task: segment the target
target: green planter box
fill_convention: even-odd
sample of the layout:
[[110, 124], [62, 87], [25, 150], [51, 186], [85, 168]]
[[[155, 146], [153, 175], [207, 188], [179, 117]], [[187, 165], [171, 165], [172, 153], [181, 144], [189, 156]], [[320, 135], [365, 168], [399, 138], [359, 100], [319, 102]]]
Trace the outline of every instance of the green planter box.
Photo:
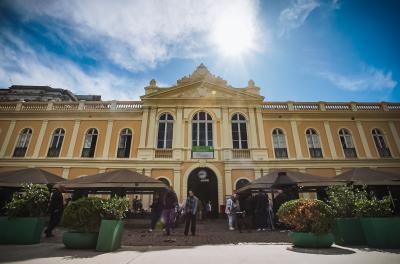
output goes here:
[[96, 246], [97, 241], [98, 237], [98, 233], [85, 233], [70, 231], [68, 232], [64, 232], [63, 237], [63, 242], [66, 247], [72, 249], [94, 249]]
[[370, 247], [379, 248], [400, 248], [400, 217], [383, 217], [381, 218], [361, 218], [361, 221], [363, 230], [367, 245]]
[[97, 242], [96, 250], [98, 251], [107, 252], [114, 251], [121, 247], [122, 234], [123, 232], [124, 224], [123, 220], [106, 220], [102, 219], [101, 224], [99, 232], [99, 236]]
[[37, 217], [20, 217], [12, 218], [2, 217], [0, 220], [0, 244], [35, 244], [40, 242], [44, 228], [45, 224], [45, 218]]
[[334, 225], [333, 232], [335, 239], [335, 243], [339, 245], [365, 245], [366, 243], [360, 219], [358, 218], [336, 218]]
[[298, 247], [311, 248], [330, 248], [334, 241], [334, 237], [332, 233], [322, 234], [307, 233], [299, 232], [289, 232], [289, 237], [294, 246]]

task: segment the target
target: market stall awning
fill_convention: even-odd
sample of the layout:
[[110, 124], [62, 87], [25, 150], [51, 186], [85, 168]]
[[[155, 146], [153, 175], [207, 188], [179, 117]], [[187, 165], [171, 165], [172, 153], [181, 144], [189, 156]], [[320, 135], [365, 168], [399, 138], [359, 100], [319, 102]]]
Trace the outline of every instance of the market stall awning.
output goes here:
[[61, 184], [68, 190], [76, 190], [80, 189], [96, 191], [100, 192], [117, 190], [134, 191], [147, 191], [145, 190], [151, 191], [156, 190], [163, 189], [167, 188], [167, 185], [160, 181], [137, 172], [127, 169], [118, 169], [111, 171], [77, 178], [65, 181]]
[[364, 167], [362, 168], [355, 168], [338, 175], [332, 179], [342, 181], [347, 181], [355, 185], [400, 185], [400, 173], [398, 174], [377, 170], [369, 168]]
[[287, 186], [310, 187], [316, 187], [333, 185], [340, 184], [344, 184], [347, 182], [340, 180], [336, 180], [331, 177], [318, 176], [300, 172], [287, 170], [278, 170], [272, 172], [253, 181], [249, 184], [237, 190], [238, 193], [243, 192], [254, 190], [262, 190], [274, 188], [278, 188]]
[[53, 184], [66, 180], [61, 177], [49, 172], [39, 168], [27, 168], [18, 170], [1, 172], [0, 175], [0, 187], [20, 187], [22, 183], [45, 184]]

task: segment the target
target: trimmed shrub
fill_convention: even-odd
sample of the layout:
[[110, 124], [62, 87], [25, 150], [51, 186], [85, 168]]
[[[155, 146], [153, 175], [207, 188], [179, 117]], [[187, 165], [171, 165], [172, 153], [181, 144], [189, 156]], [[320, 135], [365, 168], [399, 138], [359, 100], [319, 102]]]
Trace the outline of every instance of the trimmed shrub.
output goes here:
[[65, 208], [62, 221], [62, 225], [72, 231], [81, 232], [98, 232], [101, 222], [101, 203], [102, 199], [96, 197], [92, 197], [88, 198], [84, 197], [72, 202]]
[[326, 190], [328, 197], [328, 203], [334, 211], [335, 217], [340, 218], [352, 218], [356, 216], [356, 204], [358, 200], [366, 199], [367, 195], [366, 191], [364, 189], [362, 190], [356, 189], [352, 186], [347, 186], [344, 185], [340, 186], [329, 186]]
[[127, 212], [129, 207], [129, 202], [126, 198], [114, 196], [115, 197], [113, 197], [109, 199], [104, 199], [100, 201], [101, 211], [101, 216], [103, 219], [112, 220], [117, 220], [125, 218]]
[[38, 217], [45, 216], [47, 212], [50, 194], [46, 185], [36, 184], [22, 184], [22, 188], [21, 192], [17, 192], [13, 194], [12, 200], [5, 206], [6, 214], [11, 217]]
[[278, 217], [281, 222], [295, 229], [293, 231], [302, 232], [309, 232], [319, 234], [327, 233], [331, 230], [333, 223], [334, 217], [334, 213], [331, 207], [322, 201], [314, 199], [299, 199], [285, 202], [279, 209], [277, 213]]

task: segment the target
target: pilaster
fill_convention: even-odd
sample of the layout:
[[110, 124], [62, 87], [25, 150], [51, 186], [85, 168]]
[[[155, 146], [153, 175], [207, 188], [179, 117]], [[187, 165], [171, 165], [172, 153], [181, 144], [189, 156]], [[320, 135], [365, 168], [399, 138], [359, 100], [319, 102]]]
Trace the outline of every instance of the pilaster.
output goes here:
[[36, 144], [32, 158], [37, 158], [39, 154], [39, 152], [43, 142], [43, 140], [48, 123], [48, 120], [44, 120], [42, 123], [39, 133], [36, 143]]

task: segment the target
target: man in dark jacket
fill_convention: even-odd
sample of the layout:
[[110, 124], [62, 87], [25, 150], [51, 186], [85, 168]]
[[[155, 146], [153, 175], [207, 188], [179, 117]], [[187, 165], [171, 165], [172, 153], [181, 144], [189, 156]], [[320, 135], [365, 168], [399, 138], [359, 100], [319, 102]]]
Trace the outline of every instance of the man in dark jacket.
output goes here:
[[58, 225], [61, 219], [63, 213], [64, 205], [62, 192], [64, 191], [64, 186], [60, 185], [59, 184], [53, 192], [50, 199], [49, 208], [48, 210], [50, 214], [50, 217], [48, 225], [46, 230], [45, 231], [46, 237], [51, 237], [55, 236], [52, 233], [53, 229]]
[[163, 208], [163, 207], [162, 201], [159, 194], [157, 192], [154, 196], [152, 205], [150, 206], [151, 208], [151, 222], [149, 232], [151, 232], [154, 230], [156, 225], [162, 214]]
[[175, 217], [175, 209], [178, 202], [177, 196], [172, 187], [173, 186], [169, 186], [169, 190], [165, 193], [163, 203], [163, 217], [165, 222], [166, 234], [168, 236], [170, 235], [171, 229], [172, 228], [173, 228]]
[[196, 218], [199, 205], [199, 199], [195, 196], [194, 195], [193, 191], [190, 190], [188, 194], [189, 194], [186, 200], [184, 209], [185, 217], [185, 226], [184, 235], [187, 236], [189, 230], [189, 226], [191, 226], [191, 233], [194, 237], [196, 229]]

